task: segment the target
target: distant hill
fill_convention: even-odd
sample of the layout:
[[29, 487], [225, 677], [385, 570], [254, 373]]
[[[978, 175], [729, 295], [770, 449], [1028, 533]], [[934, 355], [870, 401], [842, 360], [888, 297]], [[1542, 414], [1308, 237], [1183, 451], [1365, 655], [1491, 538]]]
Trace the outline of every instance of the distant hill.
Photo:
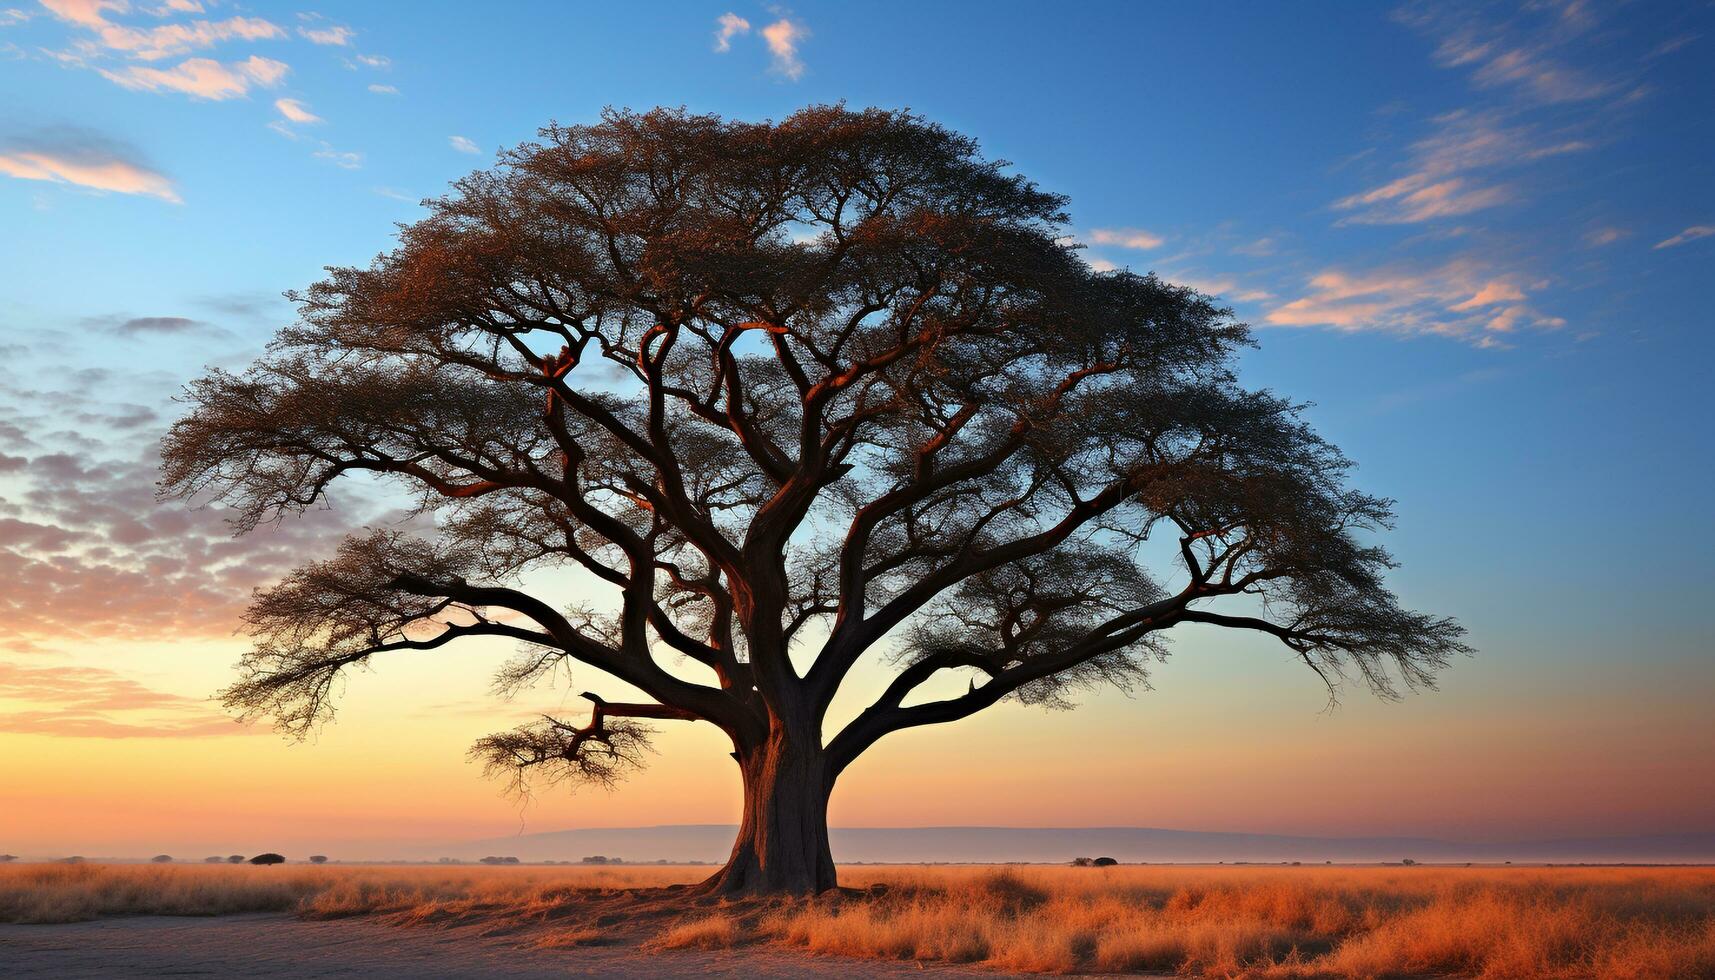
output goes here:
[[[1320, 837], [1192, 831], [1136, 827], [1072, 828], [962, 827], [920, 827], [916, 828], [834, 828], [831, 832], [835, 859], [842, 862], [1062, 862], [1077, 856], [1111, 856], [1123, 862], [1396, 862], [1406, 858], [1422, 862], [1591, 862], [1694, 863], [1715, 861], [1715, 833], [1471, 843], [1414, 837]], [[649, 827], [577, 829], [459, 843], [424, 851], [414, 856], [472, 859], [486, 855], [514, 855], [525, 861], [574, 860], [593, 854], [635, 861], [724, 861], [737, 831], [734, 825], [672, 825]]]

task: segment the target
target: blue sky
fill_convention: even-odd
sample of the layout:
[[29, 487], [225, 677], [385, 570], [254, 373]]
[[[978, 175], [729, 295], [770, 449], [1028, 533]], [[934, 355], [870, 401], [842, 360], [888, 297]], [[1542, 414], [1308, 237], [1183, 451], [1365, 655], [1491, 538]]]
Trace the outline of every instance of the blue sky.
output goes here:
[[[1710, 575], [1710, 283], [1715, 277], [1715, 13], [1708, 4], [1547, 0], [1517, 4], [796, 4], [365, 4], [346, 7], [139, 0], [0, 1], [0, 346], [14, 374], [0, 386], [1, 553], [26, 587], [1, 601], [0, 651], [15, 665], [61, 661], [188, 691], [221, 673], [177, 674], [105, 642], [137, 632], [92, 598], [130, 587], [176, 607], [157, 629], [215, 643], [242, 573], [184, 599], [215, 545], [174, 552], [192, 518], [120, 521], [138, 488], [71, 505], [90, 460], [114, 459], [141, 478], [176, 389], [206, 364], [243, 364], [291, 313], [279, 292], [311, 283], [324, 265], [366, 261], [428, 197], [549, 121], [590, 122], [607, 106], [675, 105], [742, 118], [781, 117], [810, 102], [909, 107], [971, 136], [1047, 188], [1071, 195], [1071, 226], [1092, 263], [1151, 270], [1223, 296], [1257, 330], [1246, 378], [1315, 404], [1310, 417], [1359, 463], [1358, 484], [1399, 500], [1398, 586], [1409, 604], [1462, 617], [1482, 655], [1453, 669], [1440, 711], [1450, 724], [1521, 713], [1545, 723], [1572, 752], [1592, 702], [1642, 733], [1658, 779], [1628, 815], [1570, 830], [1690, 829], [1715, 819], [1705, 755], [1715, 729], [1701, 714], [1715, 690], [1705, 602]], [[324, 538], [289, 531], [265, 561], [235, 550], [217, 557], [261, 569]], [[85, 533], [98, 520], [103, 543], [53, 552], [47, 527]], [[75, 618], [103, 652], [42, 640]], [[1290, 690], [1292, 711], [1310, 718], [1320, 709], [1313, 682]], [[1272, 697], [1272, 675], [1235, 679], [1257, 698]], [[1388, 713], [1350, 708], [1364, 726], [1388, 726]], [[95, 712], [128, 719], [135, 709], [117, 701]], [[1185, 689], [1208, 693], [1187, 664]], [[1176, 698], [1165, 674], [1152, 698]]]

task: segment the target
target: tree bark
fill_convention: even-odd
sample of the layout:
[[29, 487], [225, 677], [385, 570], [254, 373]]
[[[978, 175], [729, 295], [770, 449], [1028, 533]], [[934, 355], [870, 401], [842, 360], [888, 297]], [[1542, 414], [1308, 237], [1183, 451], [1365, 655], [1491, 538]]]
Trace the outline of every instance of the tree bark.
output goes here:
[[735, 753], [744, 778], [744, 811], [738, 835], [725, 868], [704, 882], [700, 890], [709, 894], [728, 895], [771, 894], [812, 895], [836, 887], [836, 873], [829, 842], [827, 810], [833, 779], [827, 759], [815, 738], [792, 737], [778, 724], [763, 745]]

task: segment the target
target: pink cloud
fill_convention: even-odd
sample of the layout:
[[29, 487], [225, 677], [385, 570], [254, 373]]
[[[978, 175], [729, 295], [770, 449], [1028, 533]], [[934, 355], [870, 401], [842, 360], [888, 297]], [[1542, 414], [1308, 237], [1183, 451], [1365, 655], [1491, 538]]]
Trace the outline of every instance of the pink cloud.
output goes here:
[[761, 33], [772, 55], [773, 61], [773, 70], [794, 81], [800, 80], [806, 67], [799, 56], [799, 44], [810, 35], [808, 30], [802, 23], [783, 18], [762, 28]]
[[1677, 234], [1654, 245], [1653, 249], [1663, 249], [1676, 247], [1696, 240], [1715, 235], [1715, 226], [1703, 225], [1694, 225], [1687, 228]]
[[750, 21], [729, 11], [717, 18], [717, 29], [715, 33], [714, 51], [724, 53], [730, 50], [732, 38], [749, 32], [751, 28]]
[[151, 92], [172, 91], [199, 98], [217, 101], [245, 96], [253, 85], [269, 89], [279, 84], [289, 70], [289, 66], [281, 62], [258, 56], [252, 56], [244, 61], [224, 64], [205, 58], [190, 59], [171, 69], [155, 69], [135, 65], [116, 70], [103, 69], [100, 74], [123, 87]]
[[183, 203], [169, 179], [140, 165], [122, 159], [85, 156], [81, 158], [49, 152], [20, 150], [8, 153], [0, 151], [0, 173], [14, 178], [72, 184], [94, 190], [154, 197], [176, 204]]
[[1482, 262], [1457, 260], [1439, 266], [1422, 268], [1400, 267], [1356, 273], [1336, 269], [1326, 270], [1309, 278], [1306, 293], [1270, 309], [1262, 319], [1266, 325], [1293, 327], [1319, 326], [1347, 332], [1378, 331], [1406, 335], [1437, 335], [1466, 340], [1490, 348], [1481, 339], [1490, 333], [1509, 333], [1522, 326], [1553, 330], [1565, 325], [1564, 319], [1542, 315], [1527, 304], [1527, 288], [1514, 277], [1495, 277]]

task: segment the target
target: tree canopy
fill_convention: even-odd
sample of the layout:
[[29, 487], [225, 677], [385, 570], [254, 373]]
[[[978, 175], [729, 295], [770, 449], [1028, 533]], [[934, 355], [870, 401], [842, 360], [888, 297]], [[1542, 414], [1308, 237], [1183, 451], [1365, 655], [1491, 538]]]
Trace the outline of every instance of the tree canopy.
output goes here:
[[[1092, 269], [1066, 237], [1066, 201], [981, 155], [974, 141], [908, 113], [813, 106], [779, 122], [747, 123], [669, 110], [606, 113], [596, 125], [554, 126], [458, 183], [367, 267], [338, 267], [294, 298], [301, 315], [246, 372], [213, 371], [190, 387], [191, 410], [163, 444], [165, 492], [226, 500], [243, 529], [319, 503], [342, 476], [371, 473], [409, 491], [434, 533], [376, 528], [258, 595], [247, 618], [257, 641], [227, 702], [301, 733], [327, 715], [340, 673], [386, 652], [431, 650], [467, 636], [508, 637], [524, 651], [500, 671], [500, 687], [516, 690], [576, 661], [635, 687], [650, 700], [613, 703], [593, 694], [587, 723], [556, 718], [484, 739], [475, 750], [496, 770], [609, 783], [642, 762], [652, 719], [707, 720], [731, 735], [741, 767], [803, 772], [822, 787], [887, 732], [964, 717], [1006, 698], [1056, 705], [1097, 684], [1140, 685], [1171, 627], [1194, 622], [1270, 635], [1331, 685], [1354, 677], [1383, 697], [1426, 684], [1464, 646], [1454, 621], [1404, 609], [1382, 581], [1391, 558], [1370, 539], [1390, 522], [1390, 502], [1347, 487], [1348, 461], [1304, 423], [1300, 405], [1238, 383], [1233, 362], [1249, 332], [1211, 298], [1150, 275]], [[823, 734], [824, 713], [856, 663], [883, 646], [898, 664], [893, 681], [840, 732]], [[970, 674], [968, 690], [938, 701], [910, 696], [944, 669]], [[576, 594], [541, 589], [537, 571], [578, 568], [592, 585]]]

